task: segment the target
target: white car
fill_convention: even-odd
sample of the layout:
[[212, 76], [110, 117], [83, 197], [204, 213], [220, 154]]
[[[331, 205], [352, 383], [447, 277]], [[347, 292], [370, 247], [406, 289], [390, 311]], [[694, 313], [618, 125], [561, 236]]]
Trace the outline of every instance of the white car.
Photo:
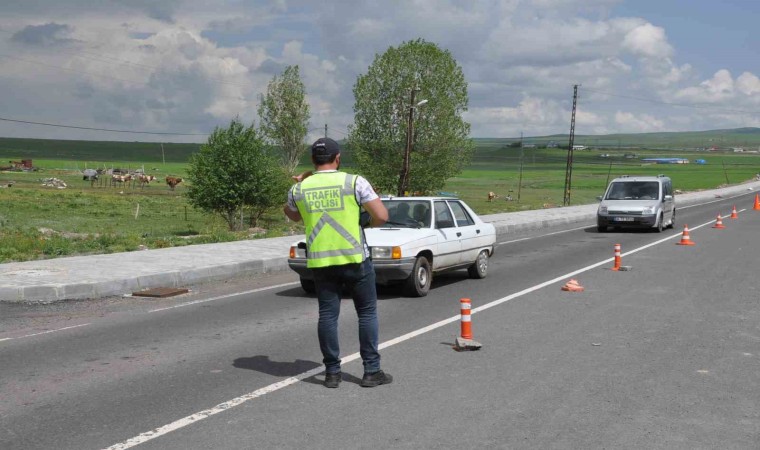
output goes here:
[[[489, 259], [493, 254], [496, 235], [494, 226], [481, 220], [462, 200], [446, 197], [392, 197], [381, 199], [389, 212], [389, 220], [382, 227], [365, 229], [366, 240], [370, 249], [378, 283], [385, 284], [403, 281], [407, 295], [418, 297], [426, 296], [429, 291], [434, 273], [466, 268], [471, 278], [486, 278]], [[313, 277], [306, 265], [306, 244], [302, 239], [290, 248], [289, 267], [299, 274], [302, 288], [309, 293], [315, 292]]]

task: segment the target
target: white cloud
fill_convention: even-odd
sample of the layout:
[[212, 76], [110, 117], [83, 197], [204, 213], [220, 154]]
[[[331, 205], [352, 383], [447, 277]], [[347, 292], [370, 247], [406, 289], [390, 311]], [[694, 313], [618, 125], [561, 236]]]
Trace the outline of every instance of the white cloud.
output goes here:
[[736, 88], [741, 94], [749, 96], [755, 96], [756, 101], [760, 101], [760, 80], [757, 76], [753, 74], [748, 72], [743, 72], [737, 79], [735, 84]]
[[664, 58], [668, 57], [672, 54], [673, 50], [666, 38], [664, 29], [653, 25], [649, 23], [644, 23], [630, 30], [625, 36], [622, 42], [623, 48], [638, 56], [653, 58]]
[[[714, 76], [702, 80], [688, 61], [680, 61], [664, 27], [641, 18], [613, 16], [612, 11], [618, 0], [484, 0], [472, 3], [459, 0], [413, 0], [392, 4], [366, 0], [313, 2], [302, 0], [242, 2], [238, 0], [170, 0], [166, 2], [115, 0], [109, 2], [37, 0], [0, 3], [0, 31], [0, 52], [46, 65], [6, 59], [0, 65], [0, 97], [14, 109], [0, 110], [6, 116], [81, 125], [171, 131], [205, 132], [239, 114], [246, 122], [255, 119], [258, 99], [271, 77], [293, 63], [299, 65], [312, 109], [312, 129], [322, 129], [325, 123], [343, 133], [354, 118], [352, 89], [358, 74], [364, 73], [376, 54], [410, 39], [423, 38], [449, 50], [463, 69], [469, 83], [470, 109], [466, 115], [474, 136], [513, 136], [522, 130], [529, 134], [568, 132], [573, 84], [581, 84], [577, 132], [633, 131], [699, 128], [713, 123], [747, 125], [746, 116], [701, 109], [698, 114], [653, 103], [636, 102], [631, 96], [683, 103], [709, 103], [721, 108], [755, 110], [760, 106], [760, 79], [747, 69], [737, 78], [716, 66]], [[119, 136], [50, 129], [24, 128], [0, 123], [0, 134], [97, 138], [124, 138]], [[615, 98], [597, 91], [623, 95]]]
[[627, 132], [650, 132], [663, 131], [664, 127], [664, 122], [648, 114], [642, 114], [638, 115], [628, 112], [617, 111], [614, 116], [615, 122], [621, 130], [625, 130]]

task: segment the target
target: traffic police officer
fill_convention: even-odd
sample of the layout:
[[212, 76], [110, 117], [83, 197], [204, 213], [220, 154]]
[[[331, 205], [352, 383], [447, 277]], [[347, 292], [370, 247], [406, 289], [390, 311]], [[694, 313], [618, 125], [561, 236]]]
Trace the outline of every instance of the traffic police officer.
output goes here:
[[338, 321], [341, 299], [341, 289], [344, 285], [351, 290], [354, 304], [358, 316], [360, 349], [364, 370], [361, 386], [370, 387], [391, 383], [392, 377], [380, 369], [380, 356], [378, 350], [378, 340], [377, 297], [374, 271], [360, 222], [360, 206], [369, 213], [371, 226], [380, 226], [388, 220], [388, 213], [385, 207], [366, 179], [360, 176], [340, 172], [340, 147], [333, 139], [320, 138], [311, 146], [312, 160], [316, 170], [294, 177], [299, 182], [290, 190], [284, 212], [286, 216], [295, 221], [304, 220], [307, 251], [307, 267], [313, 271], [319, 307], [318, 336], [326, 370], [325, 387], [337, 388], [341, 380], [341, 366], [338, 336]]

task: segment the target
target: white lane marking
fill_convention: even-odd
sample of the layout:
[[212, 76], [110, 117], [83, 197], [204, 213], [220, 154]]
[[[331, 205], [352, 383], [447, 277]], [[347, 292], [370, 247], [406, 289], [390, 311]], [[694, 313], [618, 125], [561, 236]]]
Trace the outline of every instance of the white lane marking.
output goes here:
[[8, 340], [21, 339], [55, 332], [67, 330], [71, 329], [86, 326], [91, 324], [90, 323], [83, 324], [71, 326], [53, 330], [49, 330], [37, 333], [30, 334], [22, 336], [16, 337], [4, 338], [0, 339], [0, 342]]
[[522, 238], [498, 243], [495, 245], [501, 245], [513, 243], [532, 239], [559, 234], [584, 229], [591, 227], [593, 225], [588, 225], [580, 227], [544, 234], [539, 236]]
[[[248, 401], [276, 391], [294, 384], [299, 381], [321, 373], [325, 370], [321, 366], [251, 392], [163, 426], [144, 433], [120, 443], [115, 444], [104, 450], [121, 450], [133, 447], [217, 414]], [[471, 310], [472, 315], [479, 312], [506, 302], [570, 277], [590, 270], [613, 261], [615, 258], [609, 258], [586, 267], [563, 275], [498, 300], [493, 301], [482, 306]], [[384, 342], [379, 345], [379, 349], [384, 349], [460, 320], [460, 314], [448, 318], [390, 340]], [[629, 255], [680, 236], [680, 232], [625, 253], [624, 255]], [[359, 359], [359, 352], [341, 358], [343, 364]], [[693, 228], [695, 230], [715, 222], [711, 221]]]
[[277, 288], [295, 285], [299, 284], [299, 282], [292, 282], [269, 286], [246, 291], [233, 293], [190, 302], [180, 304], [168, 307], [156, 309], [148, 311], [150, 313], [172, 309], [208, 302], [243, 295], [255, 293]]

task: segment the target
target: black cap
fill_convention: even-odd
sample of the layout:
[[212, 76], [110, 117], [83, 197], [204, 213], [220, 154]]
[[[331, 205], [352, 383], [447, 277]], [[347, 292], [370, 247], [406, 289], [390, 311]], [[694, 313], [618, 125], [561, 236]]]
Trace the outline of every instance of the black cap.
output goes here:
[[321, 138], [314, 142], [311, 148], [313, 156], [324, 155], [336, 155], [340, 154], [340, 148], [337, 142], [329, 138]]

